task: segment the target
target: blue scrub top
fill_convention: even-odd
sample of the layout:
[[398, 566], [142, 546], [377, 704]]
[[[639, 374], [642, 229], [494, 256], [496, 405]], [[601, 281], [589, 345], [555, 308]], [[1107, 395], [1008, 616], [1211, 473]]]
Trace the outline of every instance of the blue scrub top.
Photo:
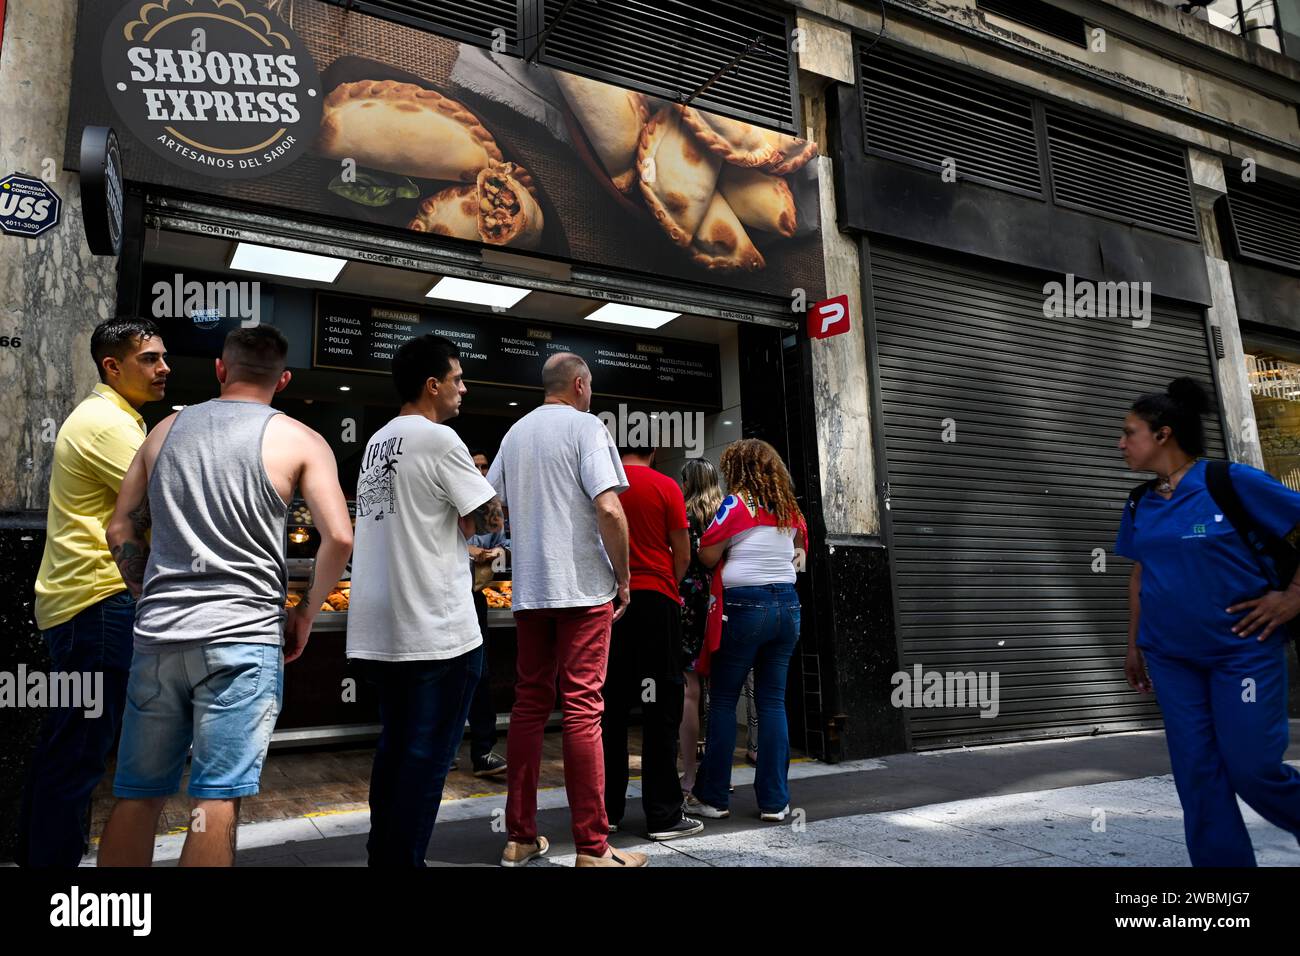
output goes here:
[[[1243, 639], [1230, 631], [1248, 612], [1227, 613], [1227, 607], [1260, 596], [1272, 587], [1255, 554], [1217, 507], [1206, 486], [1204, 460], [1192, 465], [1167, 501], [1153, 490], [1144, 495], [1137, 507], [1136, 528], [1126, 505], [1115, 545], [1116, 553], [1142, 564], [1138, 647], [1177, 656], [1220, 655], [1240, 650]], [[1244, 464], [1230, 464], [1230, 480], [1250, 517], [1281, 539], [1300, 523], [1300, 493], [1294, 492], [1266, 473]]]

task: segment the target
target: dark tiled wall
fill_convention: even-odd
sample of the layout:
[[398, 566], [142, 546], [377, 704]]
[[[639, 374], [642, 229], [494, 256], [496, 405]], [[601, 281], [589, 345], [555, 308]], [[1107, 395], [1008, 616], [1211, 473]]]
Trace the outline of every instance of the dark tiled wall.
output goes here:
[[[44, 530], [0, 526], [0, 593], [7, 597], [0, 605], [0, 671], [15, 674], [20, 663], [25, 663], [28, 670], [50, 668], [49, 660], [34, 621], [33, 610], [33, 588], [44, 545]], [[44, 711], [0, 706], [0, 861], [12, 861], [23, 785], [29, 760], [35, 745]]]
[[[891, 676], [898, 670], [888, 550], [879, 546], [837, 545], [828, 548], [826, 559], [829, 575], [831, 631], [829, 642], [833, 660], [833, 677], [838, 703], [838, 747], [841, 759], [857, 759], [906, 751], [904, 712], [890, 705]], [[837, 741], [829, 740], [832, 750]]]

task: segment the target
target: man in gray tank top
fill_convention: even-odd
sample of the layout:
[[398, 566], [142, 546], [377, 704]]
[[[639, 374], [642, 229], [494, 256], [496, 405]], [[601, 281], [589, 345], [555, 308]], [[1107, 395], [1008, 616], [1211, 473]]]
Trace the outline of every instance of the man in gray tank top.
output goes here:
[[[149, 866], [158, 818], [167, 797], [178, 791], [187, 753], [193, 746], [189, 792], [197, 803], [181, 856], [180, 865], [233, 865], [240, 798], [258, 793], [261, 769], [281, 702], [283, 665], [303, 653], [315, 615], [341, 574], [352, 547], [351, 524], [331, 448], [316, 432], [269, 407], [273, 396], [288, 384], [287, 342], [275, 327], [260, 326], [232, 331], [215, 366], [222, 397], [187, 408], [160, 423], [142, 445], [124, 479], [106, 537], [124, 580], [138, 602], [132, 663], [114, 789], [118, 798], [100, 844], [100, 865]], [[285, 519], [295, 486], [301, 489], [322, 538], [309, 595], [286, 615]]]

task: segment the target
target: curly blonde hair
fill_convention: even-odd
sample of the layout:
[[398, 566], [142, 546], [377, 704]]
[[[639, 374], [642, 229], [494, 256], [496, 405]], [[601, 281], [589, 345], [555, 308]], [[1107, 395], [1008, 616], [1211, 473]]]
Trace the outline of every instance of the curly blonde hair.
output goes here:
[[728, 493], [744, 498], [751, 507], [762, 507], [774, 516], [781, 527], [795, 527], [804, 519], [795, 497], [792, 481], [788, 469], [775, 449], [767, 442], [757, 439], [743, 439], [730, 444], [721, 455], [719, 467], [727, 483]]

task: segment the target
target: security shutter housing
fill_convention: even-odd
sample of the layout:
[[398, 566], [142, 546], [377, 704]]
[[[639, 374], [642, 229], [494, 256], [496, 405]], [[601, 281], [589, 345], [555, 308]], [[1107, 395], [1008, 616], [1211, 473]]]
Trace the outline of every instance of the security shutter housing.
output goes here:
[[[980, 718], [978, 708], [908, 710], [913, 743], [917, 749], [1155, 726], [1160, 715], [1152, 700], [1130, 691], [1122, 674], [1127, 638], [1127, 584], [1132, 563], [1114, 556], [1113, 545], [1126, 495], [1144, 477], [1127, 471], [1116, 445], [1126, 412], [1137, 395], [1162, 388], [1175, 376], [1190, 375], [1215, 392], [1203, 319], [1191, 310], [1156, 304], [1148, 328], [1135, 328], [1129, 318], [1045, 318], [1043, 284], [1054, 278], [962, 258], [940, 259], [908, 249], [872, 246], [871, 260], [875, 337], [890, 502], [889, 528], [902, 671], [987, 672], [999, 675], [999, 713]], [[1224, 456], [1219, 422], [1206, 420], [1210, 456]]]

